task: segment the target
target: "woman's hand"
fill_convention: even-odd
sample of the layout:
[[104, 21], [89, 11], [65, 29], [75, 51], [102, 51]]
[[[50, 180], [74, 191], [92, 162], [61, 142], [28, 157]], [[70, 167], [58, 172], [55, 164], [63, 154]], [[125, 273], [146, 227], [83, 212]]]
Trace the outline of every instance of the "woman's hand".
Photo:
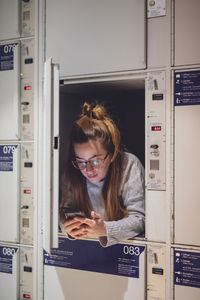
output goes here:
[[[79, 217], [75, 217], [74, 219], [75, 223], [76, 221], [79, 222], [80, 229], [79, 229], [82, 234], [84, 234], [84, 237], [99, 238], [97, 237], [103, 236], [107, 236], [106, 227], [104, 222], [100, 215], [93, 211], [91, 213], [91, 219]], [[80, 224], [81, 222], [81, 226]]]
[[[79, 239], [85, 238], [87, 236], [87, 232], [83, 223], [78, 220], [77, 219], [77, 218], [73, 218], [72, 220], [66, 220], [63, 224], [63, 226], [68, 235], [72, 237], [72, 238]], [[80, 219], [86, 219], [84, 218], [79, 218]]]

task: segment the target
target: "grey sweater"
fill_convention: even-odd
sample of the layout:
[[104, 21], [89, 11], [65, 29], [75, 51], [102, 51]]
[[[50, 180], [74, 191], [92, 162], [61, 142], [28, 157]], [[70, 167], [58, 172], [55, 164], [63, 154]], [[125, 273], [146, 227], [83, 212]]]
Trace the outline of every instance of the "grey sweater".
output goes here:
[[[99, 238], [99, 241], [102, 246], [105, 247], [113, 245], [123, 240], [135, 237], [144, 231], [145, 224], [144, 191], [144, 171], [143, 167], [138, 158], [134, 155], [130, 153], [125, 153], [126, 157], [125, 167], [123, 179], [121, 185], [121, 194], [123, 203], [129, 214], [128, 217], [122, 219], [117, 221], [106, 221], [104, 217], [104, 208], [102, 203], [100, 199], [101, 191], [105, 180], [103, 180], [97, 183], [92, 183], [87, 180], [87, 188], [88, 192], [91, 202], [94, 211], [100, 214], [104, 220], [106, 226], [107, 236]], [[62, 224], [61, 227], [62, 230]]]

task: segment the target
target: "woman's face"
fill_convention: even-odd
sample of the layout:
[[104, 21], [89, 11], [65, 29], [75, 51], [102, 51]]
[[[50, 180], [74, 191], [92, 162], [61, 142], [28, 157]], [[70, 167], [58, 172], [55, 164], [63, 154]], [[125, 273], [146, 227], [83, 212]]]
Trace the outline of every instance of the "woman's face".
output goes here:
[[[85, 177], [91, 182], [93, 183], [97, 183], [98, 182], [106, 176], [110, 163], [111, 158], [107, 151], [104, 149], [99, 139], [95, 140], [89, 140], [88, 142], [79, 144], [80, 143], [74, 144], [74, 149], [76, 160], [79, 166], [84, 166], [85, 164], [85, 168], [81, 168], [80, 171], [83, 175]], [[103, 160], [102, 161], [98, 167], [95, 167], [95, 162], [99, 160]]]

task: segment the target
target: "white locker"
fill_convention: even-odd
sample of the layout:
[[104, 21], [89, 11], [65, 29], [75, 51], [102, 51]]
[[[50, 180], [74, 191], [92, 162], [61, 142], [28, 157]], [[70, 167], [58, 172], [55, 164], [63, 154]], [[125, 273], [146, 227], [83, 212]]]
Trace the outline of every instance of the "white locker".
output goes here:
[[20, 86], [20, 61], [19, 57], [20, 51], [19, 46], [19, 42], [14, 43], [0, 44], [0, 50], [1, 54], [0, 61], [0, 129], [0, 140], [19, 140], [19, 108]]
[[61, 238], [59, 249], [53, 250], [51, 255], [46, 253], [44, 256], [45, 267], [44, 265], [44, 300], [53, 300], [57, 298], [60, 300], [73, 299], [94, 300], [110, 299], [123, 300], [132, 300], [133, 298], [142, 300], [146, 300], [146, 290], [145, 292], [146, 278], [145, 274], [146, 268], [146, 250], [145, 246], [137, 245], [131, 243], [127, 244], [120, 244], [106, 248], [101, 247], [97, 241], [88, 240], [76, 241], [70, 241], [65, 238]]
[[4, 40], [9, 39], [16, 38], [20, 36], [20, 17], [19, 19], [20, 14], [20, 10], [19, 1], [7, 0], [1, 0], [0, 7], [0, 29], [1, 27], [0, 36], [0, 40]]
[[199, 137], [200, 127], [200, 105], [196, 105], [192, 106], [185, 106], [175, 107], [175, 243], [194, 245], [200, 245], [200, 236], [199, 231], [200, 225], [199, 210], [200, 212], [199, 189], [199, 181], [200, 159], [199, 152], [200, 154], [200, 141]]
[[175, 6], [175, 66], [188, 65], [195, 64], [199, 64], [200, 60], [200, 40], [199, 36], [200, 18], [199, 19], [200, 4], [199, 0], [189, 0], [191, 1], [183, 0], [174, 0]]
[[4, 300], [7, 299], [17, 300], [19, 296], [19, 249], [18, 247], [4, 244], [0, 244], [0, 290], [1, 294], [0, 295], [0, 299]]
[[0, 206], [0, 240], [2, 241], [15, 242], [19, 242], [19, 197], [20, 189], [19, 191], [20, 173], [20, 144], [0, 144], [0, 199], [1, 197]]
[[54, 0], [46, 0], [46, 58], [53, 57], [55, 63], [59, 63], [61, 67], [60, 72], [60, 77], [68, 76], [110, 72], [135, 70], [146, 68], [146, 42], [145, 23], [146, 6], [144, 0], [112, 0], [94, 1], [90, 0], [84, 1], [79, 0], [71, 1], [61, 0], [58, 5]]

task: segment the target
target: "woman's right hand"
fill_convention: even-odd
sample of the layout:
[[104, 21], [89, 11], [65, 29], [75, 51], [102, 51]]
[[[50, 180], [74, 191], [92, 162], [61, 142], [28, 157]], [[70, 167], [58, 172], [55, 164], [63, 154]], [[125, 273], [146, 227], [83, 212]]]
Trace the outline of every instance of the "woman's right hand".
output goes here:
[[63, 223], [63, 226], [68, 235], [75, 239], [81, 239], [86, 237], [87, 235], [87, 231], [85, 227], [86, 227], [83, 223], [79, 221], [74, 218], [75, 219], [67, 220]]

